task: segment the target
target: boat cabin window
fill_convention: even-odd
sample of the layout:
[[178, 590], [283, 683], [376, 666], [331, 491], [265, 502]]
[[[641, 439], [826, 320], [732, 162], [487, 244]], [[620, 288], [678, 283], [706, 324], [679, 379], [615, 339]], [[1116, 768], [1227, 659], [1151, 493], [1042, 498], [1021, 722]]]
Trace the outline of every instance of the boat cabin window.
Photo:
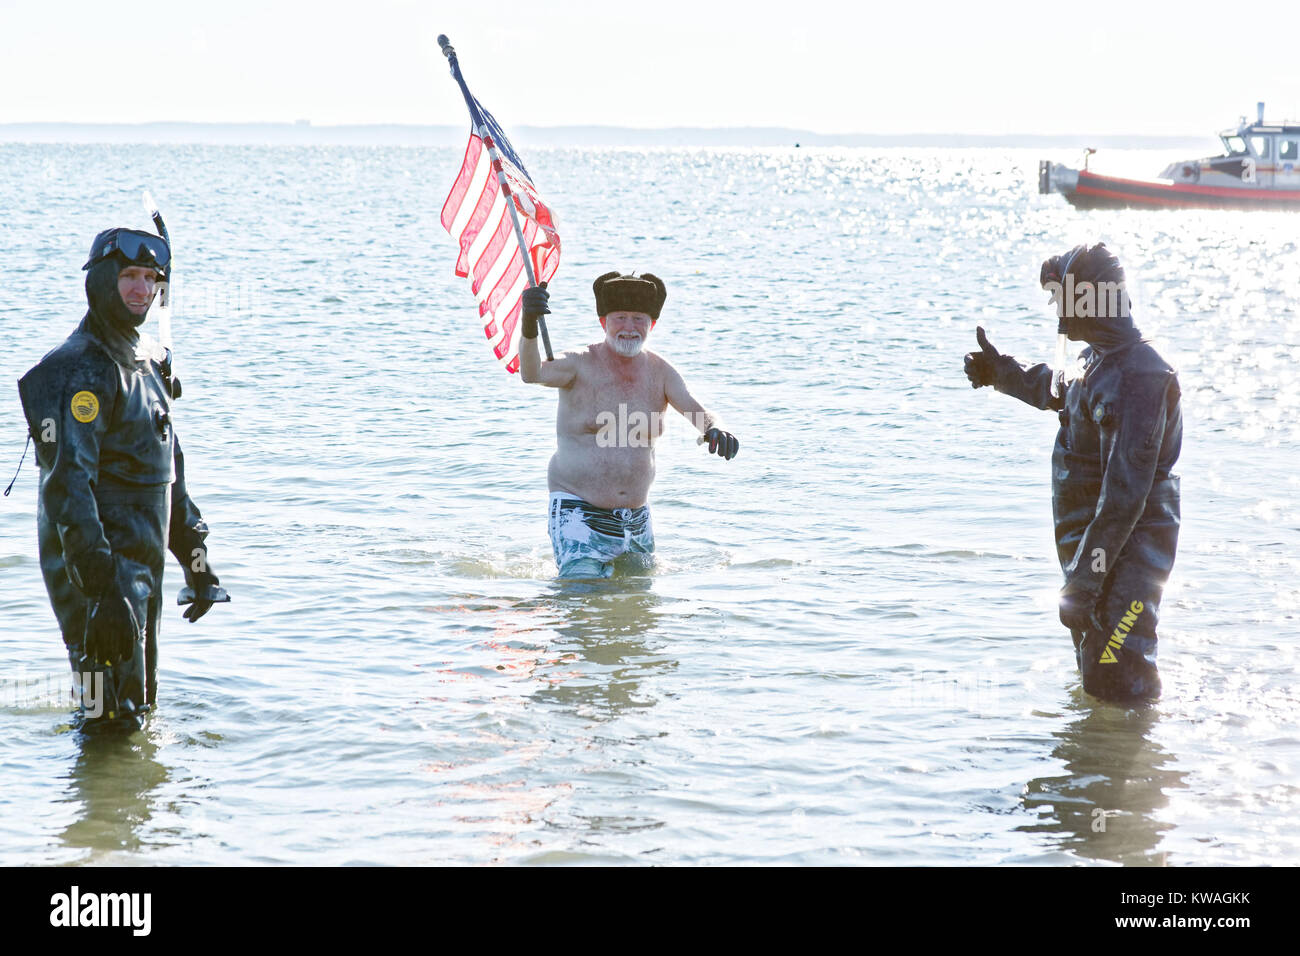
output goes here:
[[1268, 159], [1270, 156], [1270, 150], [1271, 138], [1266, 136], [1258, 135], [1250, 136], [1250, 144], [1255, 155], [1262, 159]]
[[1278, 158], [1282, 160], [1289, 160], [1293, 161], [1300, 157], [1300, 141], [1292, 139], [1281, 139], [1279, 142], [1279, 149]]
[[1231, 135], [1222, 138], [1229, 155], [1243, 155], [1247, 154], [1247, 150], [1245, 142], [1241, 136], [1235, 135]]

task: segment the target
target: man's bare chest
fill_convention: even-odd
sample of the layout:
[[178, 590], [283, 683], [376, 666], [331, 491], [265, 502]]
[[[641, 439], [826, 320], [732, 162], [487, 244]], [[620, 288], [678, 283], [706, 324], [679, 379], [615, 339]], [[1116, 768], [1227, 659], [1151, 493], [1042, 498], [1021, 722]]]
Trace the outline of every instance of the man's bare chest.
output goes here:
[[585, 375], [562, 395], [560, 403], [561, 424], [573, 430], [596, 431], [606, 426], [609, 421], [649, 420], [652, 415], [657, 420], [667, 407], [663, 378], [652, 371], [636, 377], [614, 374], [601, 369], [598, 373]]

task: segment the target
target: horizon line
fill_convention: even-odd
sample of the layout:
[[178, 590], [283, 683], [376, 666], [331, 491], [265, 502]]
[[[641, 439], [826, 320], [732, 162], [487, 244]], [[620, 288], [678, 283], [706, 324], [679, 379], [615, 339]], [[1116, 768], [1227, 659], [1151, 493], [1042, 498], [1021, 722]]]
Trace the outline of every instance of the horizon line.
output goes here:
[[[1103, 145], [1115, 148], [1170, 148], [1214, 141], [1215, 134], [1034, 133], [1030, 132], [886, 132], [824, 133], [786, 126], [694, 126], [642, 127], [601, 124], [576, 124], [545, 126], [525, 124], [513, 127], [512, 138], [533, 145], [720, 145], [797, 146], [950, 145], [1076, 147]], [[366, 123], [317, 124], [304, 118], [296, 121], [221, 121], [159, 120], [135, 123], [54, 121], [0, 122], [0, 142], [96, 142], [133, 143], [171, 143], [212, 141], [222, 145], [343, 145], [373, 141], [377, 145], [461, 145], [468, 133], [468, 124]], [[347, 142], [331, 143], [331, 137]]]

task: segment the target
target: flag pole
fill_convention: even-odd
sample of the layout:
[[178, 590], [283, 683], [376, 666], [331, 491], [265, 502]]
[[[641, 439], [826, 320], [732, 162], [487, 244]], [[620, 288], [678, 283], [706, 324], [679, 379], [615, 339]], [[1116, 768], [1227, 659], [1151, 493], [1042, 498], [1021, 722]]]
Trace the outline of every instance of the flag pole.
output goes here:
[[[460, 71], [457, 56], [446, 35], [438, 35], [437, 40], [444, 56], [449, 60], [451, 74], [457, 83], [465, 99], [475, 132], [486, 146], [509, 212], [530, 288], [537, 286], [530, 255], [526, 246], [514, 201], [496, 146], [478, 110], [476, 102], [470, 93]], [[554, 357], [544, 317], [539, 315], [538, 322], [547, 360], [552, 361]]]

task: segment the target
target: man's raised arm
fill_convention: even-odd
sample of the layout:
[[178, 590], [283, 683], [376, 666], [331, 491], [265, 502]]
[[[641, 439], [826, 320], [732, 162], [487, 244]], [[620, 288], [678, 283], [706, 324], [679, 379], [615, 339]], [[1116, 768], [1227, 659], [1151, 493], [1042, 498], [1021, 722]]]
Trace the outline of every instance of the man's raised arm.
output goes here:
[[523, 326], [519, 354], [521, 379], [526, 383], [535, 383], [553, 387], [567, 387], [572, 384], [576, 374], [576, 363], [573, 357], [567, 356], [543, 363], [541, 359], [537, 341], [539, 316], [550, 313], [548, 305], [549, 294], [544, 281], [541, 285], [525, 290], [522, 297], [523, 315]]
[[708, 442], [708, 451], [730, 460], [738, 454], [739, 442], [735, 436], [717, 427], [718, 418], [702, 406], [688, 390], [681, 376], [671, 365], [667, 365], [665, 376], [665, 397], [671, 406], [690, 420], [694, 426]]
[[1012, 396], [1038, 409], [1061, 411], [1064, 406], [1064, 399], [1052, 393], [1053, 369], [1044, 363], [1025, 368], [1011, 356], [999, 352], [988, 340], [982, 327], [977, 327], [976, 334], [981, 351], [967, 353], [964, 360], [966, 373], [974, 389], [991, 384], [998, 391]]

